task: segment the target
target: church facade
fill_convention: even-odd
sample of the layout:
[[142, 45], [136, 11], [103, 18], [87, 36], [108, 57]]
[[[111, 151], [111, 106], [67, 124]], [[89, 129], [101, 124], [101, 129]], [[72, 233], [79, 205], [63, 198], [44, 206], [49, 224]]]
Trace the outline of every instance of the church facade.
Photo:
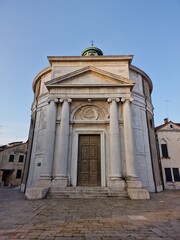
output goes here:
[[92, 193], [96, 189], [105, 189], [110, 194], [112, 190], [119, 192], [125, 190], [131, 199], [149, 199], [149, 192], [157, 192], [162, 190], [162, 186], [159, 168], [153, 121], [153, 106], [151, 101], [152, 83], [147, 74], [138, 68], [131, 65], [133, 55], [126, 55], [104, 56], [102, 51], [98, 48], [91, 46], [83, 51], [81, 56], [54, 56], [48, 57], [50, 66], [40, 72], [33, 81], [34, 99], [32, 106], [32, 116], [29, 137], [29, 142], [26, 169], [26, 190], [25, 194], [28, 199], [43, 198], [50, 192], [61, 190], [65, 192], [69, 189], [91, 189]]

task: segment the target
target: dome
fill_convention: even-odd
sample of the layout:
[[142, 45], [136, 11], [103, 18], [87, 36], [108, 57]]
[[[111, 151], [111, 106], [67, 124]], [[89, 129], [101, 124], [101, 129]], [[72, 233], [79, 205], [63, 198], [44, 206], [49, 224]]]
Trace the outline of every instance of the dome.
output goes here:
[[90, 47], [84, 49], [82, 53], [82, 56], [102, 56], [103, 54], [103, 52], [98, 48], [94, 46], [90, 46]]

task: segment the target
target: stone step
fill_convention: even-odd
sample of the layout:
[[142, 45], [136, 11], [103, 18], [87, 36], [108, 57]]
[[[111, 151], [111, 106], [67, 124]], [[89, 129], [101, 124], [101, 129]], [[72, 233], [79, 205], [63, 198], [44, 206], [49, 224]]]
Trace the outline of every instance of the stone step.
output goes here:
[[117, 197], [123, 199], [127, 199], [129, 198], [126, 190], [117, 190], [106, 187], [68, 187], [63, 189], [61, 188], [54, 188], [50, 189], [49, 194], [48, 192], [47, 198], [88, 198], [98, 198]]

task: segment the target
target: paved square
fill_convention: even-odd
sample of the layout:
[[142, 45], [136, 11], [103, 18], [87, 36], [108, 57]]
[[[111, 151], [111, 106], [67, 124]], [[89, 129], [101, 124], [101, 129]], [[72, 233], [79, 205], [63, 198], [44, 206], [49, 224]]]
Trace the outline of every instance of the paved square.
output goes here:
[[48, 239], [49, 240], [74, 239], [95, 239], [136, 240], [142, 239], [155, 240], [176, 240], [180, 239], [180, 190], [167, 191], [156, 194], [151, 194], [151, 200], [121, 200], [117, 198], [82, 199], [51, 199], [35, 200], [29, 201], [24, 199], [24, 195], [15, 189], [4, 188], [0, 188], [0, 239], [3, 240], [7, 239], [40, 240]]

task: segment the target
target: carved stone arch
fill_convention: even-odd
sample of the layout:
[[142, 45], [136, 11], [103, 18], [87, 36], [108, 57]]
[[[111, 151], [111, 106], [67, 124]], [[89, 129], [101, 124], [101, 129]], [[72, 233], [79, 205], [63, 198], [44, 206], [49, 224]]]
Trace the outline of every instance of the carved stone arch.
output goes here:
[[76, 107], [72, 113], [71, 118], [71, 120], [91, 121], [104, 120], [108, 120], [109, 113], [108, 112], [103, 106], [99, 104], [89, 103], [84, 103], [82, 104], [81, 104], [77, 107]]
[[82, 103], [80, 104], [73, 109], [72, 108], [70, 119], [71, 121], [74, 120], [74, 116], [79, 109], [85, 105], [88, 105], [86, 104]]

